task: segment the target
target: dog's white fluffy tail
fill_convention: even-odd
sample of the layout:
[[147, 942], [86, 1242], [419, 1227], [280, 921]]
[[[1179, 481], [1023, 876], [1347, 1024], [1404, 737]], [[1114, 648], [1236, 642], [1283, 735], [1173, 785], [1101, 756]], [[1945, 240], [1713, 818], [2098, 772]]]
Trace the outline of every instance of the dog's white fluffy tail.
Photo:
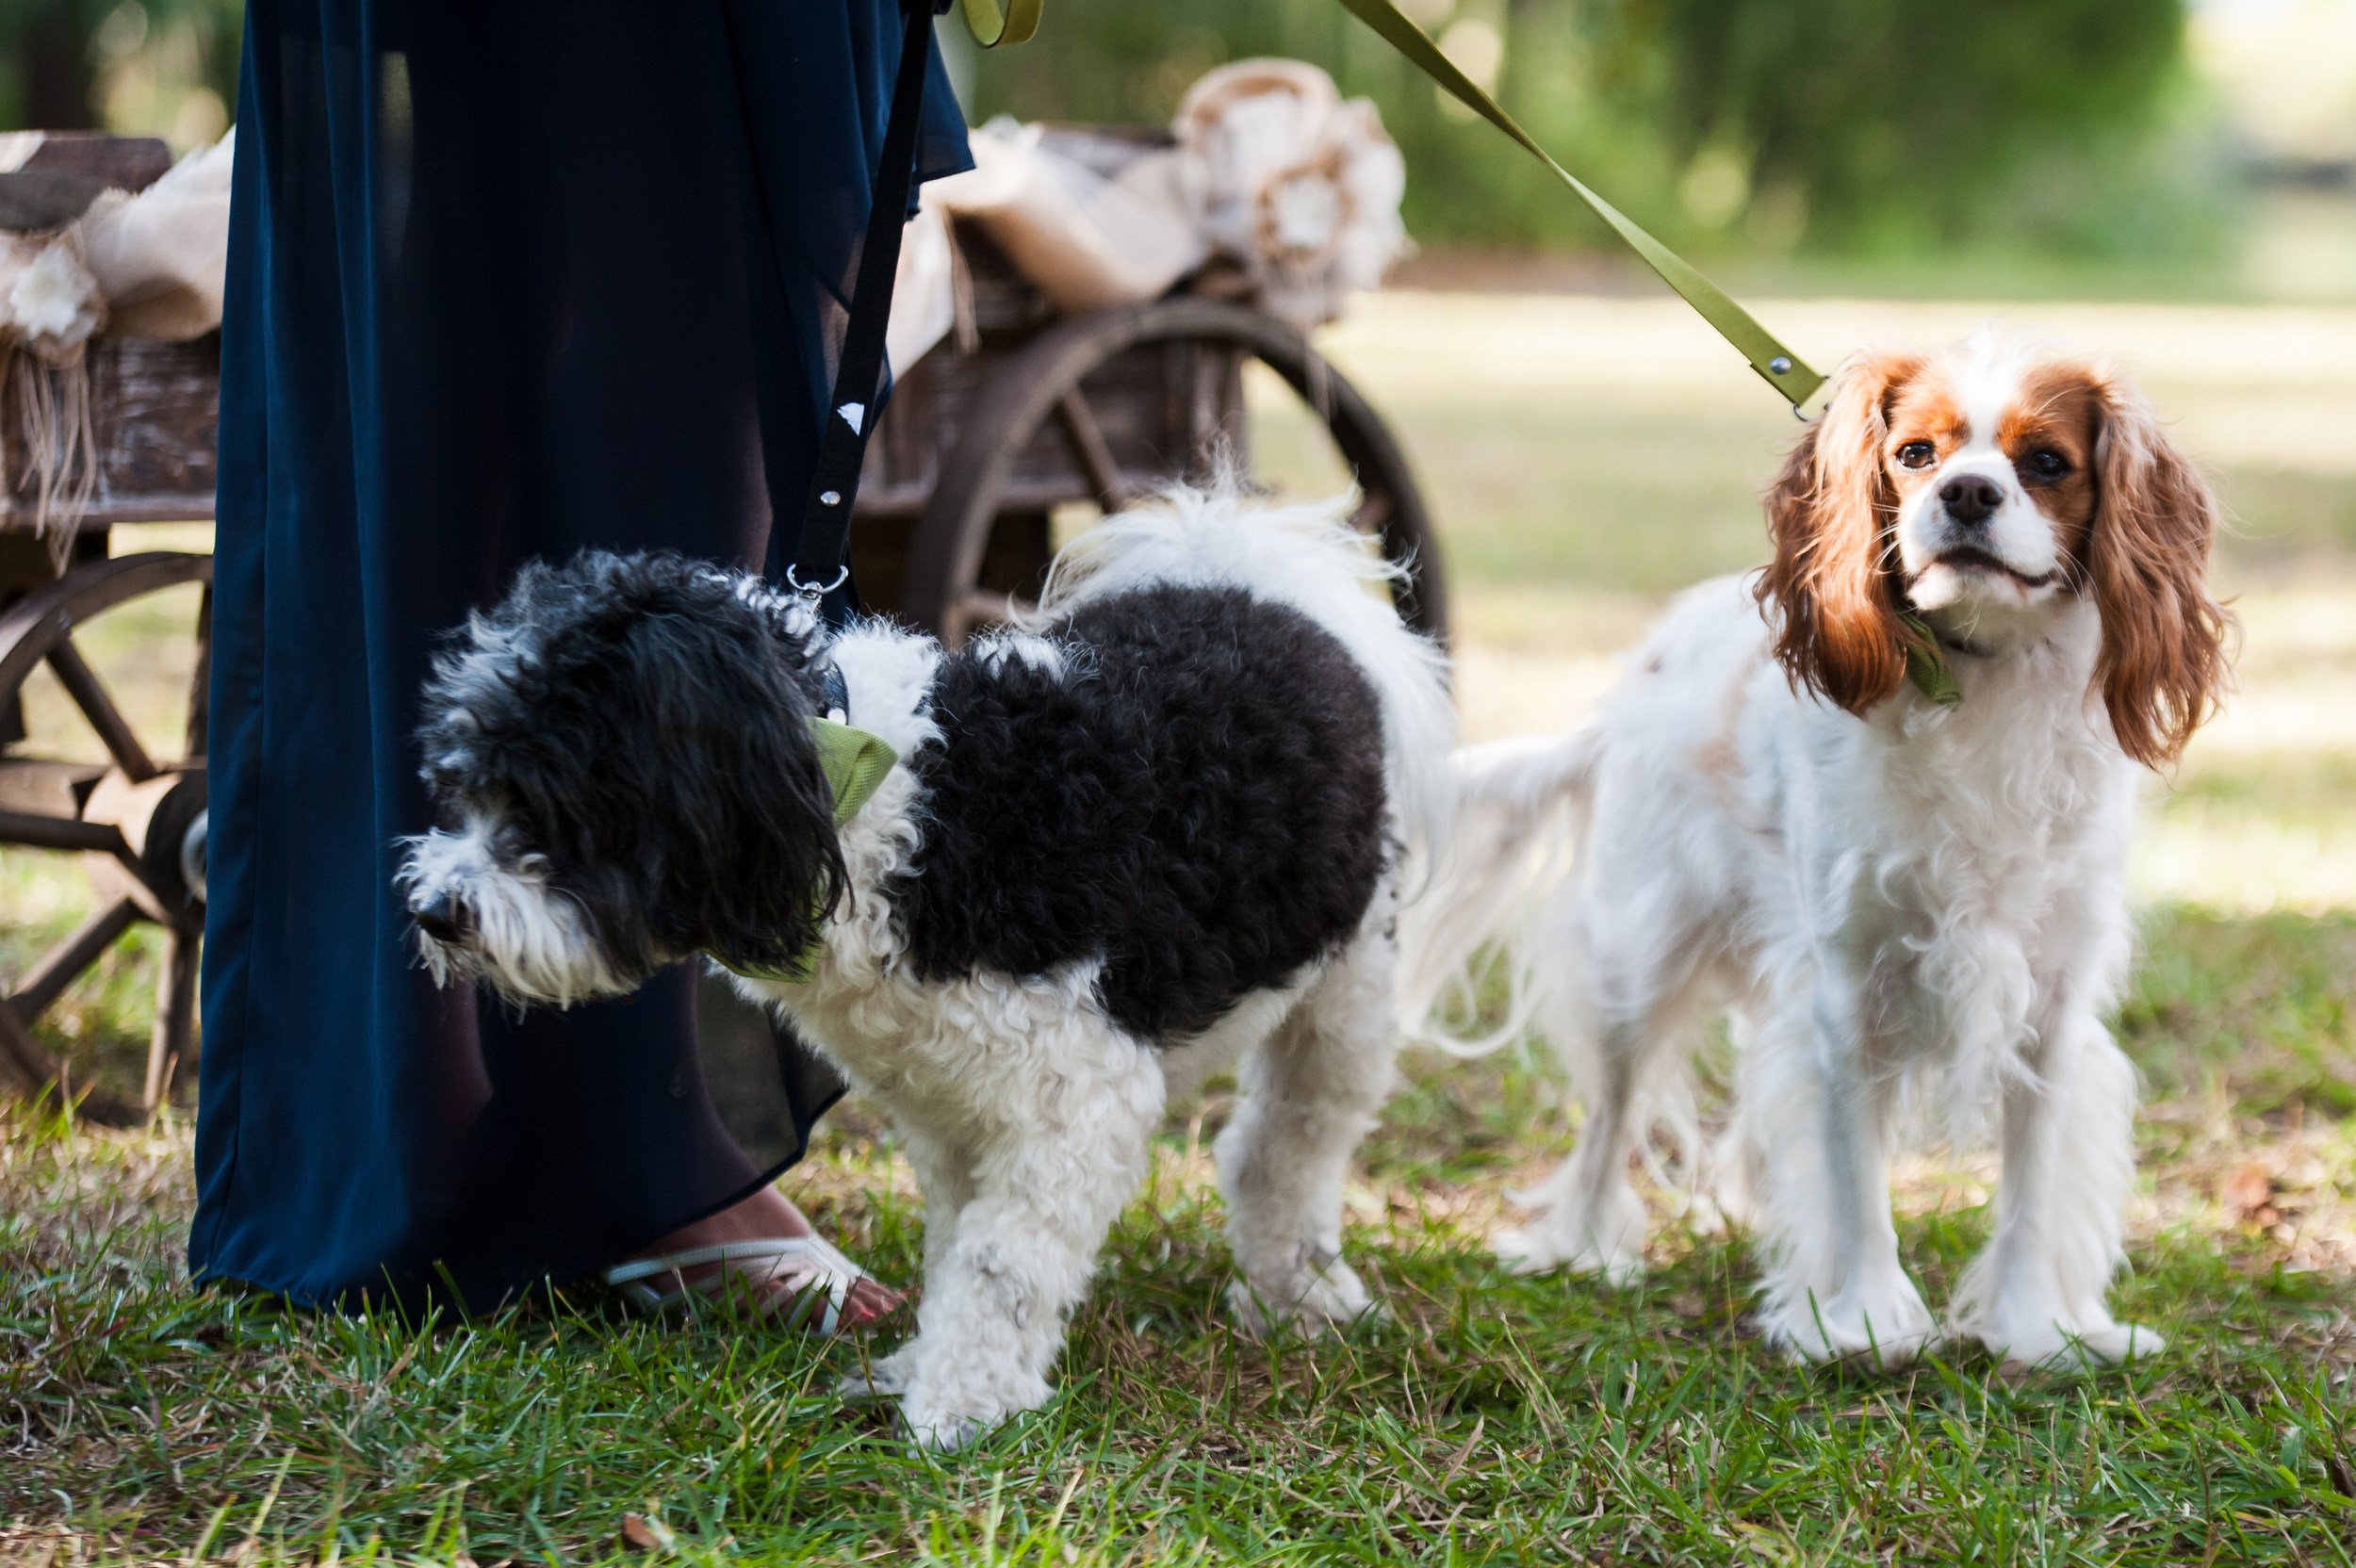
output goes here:
[[1300, 611], [1342, 643], [1376, 689], [1384, 719], [1388, 789], [1396, 819], [1413, 860], [1429, 869], [1445, 858], [1453, 793], [1448, 764], [1457, 731], [1443, 650], [1401, 623], [1386, 592], [1404, 573], [1379, 554], [1371, 539], [1347, 524], [1356, 498], [1348, 493], [1318, 503], [1278, 505], [1242, 498], [1231, 488], [1204, 490], [1178, 487], [1147, 503], [1107, 518], [1072, 542], [1056, 558], [1041, 595], [1039, 620], [1051, 624], [1088, 599], [1151, 583], [1233, 587]]
[[[1463, 749], [1453, 759], [1449, 847], [1429, 889], [1402, 913], [1397, 982], [1400, 1014], [1410, 1037], [1469, 1056], [1521, 1038], [1541, 1001], [1529, 927], [1548, 895], [1574, 873], [1587, 836], [1595, 774], [1603, 749], [1602, 730], [1591, 725], [1563, 736], [1517, 738]], [[1507, 978], [1509, 1003], [1506, 1020], [1479, 1038], [1463, 1038], [1432, 1016], [1442, 1008], [1470, 1018], [1481, 979], [1499, 966]], [[1496, 943], [1494, 958], [1475, 969], [1475, 955]]]

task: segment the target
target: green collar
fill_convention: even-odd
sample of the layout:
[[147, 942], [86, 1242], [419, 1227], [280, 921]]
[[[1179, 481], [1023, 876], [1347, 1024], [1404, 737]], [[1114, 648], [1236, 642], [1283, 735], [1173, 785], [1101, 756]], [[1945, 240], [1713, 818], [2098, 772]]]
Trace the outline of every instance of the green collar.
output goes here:
[[1908, 678], [1923, 695], [1939, 706], [1952, 708], [1963, 701], [1963, 691], [1949, 666], [1933, 629], [1920, 612], [1909, 610], [1900, 612], [1901, 623], [1911, 635], [1905, 650]]
[[[839, 831], [875, 793], [898, 758], [890, 745], [877, 735], [824, 718], [812, 717], [806, 719], [817, 746], [820, 763], [833, 796], [832, 824]], [[789, 963], [780, 967], [733, 965], [715, 957], [715, 961], [744, 978], [806, 985], [814, 978], [815, 962], [824, 939], [822, 934]]]
[[878, 735], [817, 716], [806, 719], [818, 750], [821, 766], [835, 798], [831, 823], [838, 829], [844, 825], [873, 795], [897, 760], [895, 752]]

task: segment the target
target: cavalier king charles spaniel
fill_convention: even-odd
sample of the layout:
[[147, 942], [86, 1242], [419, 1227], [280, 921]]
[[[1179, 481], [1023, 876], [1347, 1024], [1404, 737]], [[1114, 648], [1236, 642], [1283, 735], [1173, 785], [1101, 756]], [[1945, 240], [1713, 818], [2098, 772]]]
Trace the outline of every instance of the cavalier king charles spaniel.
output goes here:
[[1949, 351], [1864, 352], [1841, 370], [1826, 411], [1793, 449], [1768, 498], [1775, 559], [1755, 580], [1718, 580], [1682, 595], [1589, 726], [1563, 738], [1509, 742], [1460, 753], [1459, 842], [1441, 884], [1410, 913], [1400, 988], [1411, 1019], [1423, 1019], [1488, 939], [1507, 929], [1515, 1004], [1494, 1043], [1538, 1021], [1588, 1107], [1577, 1152], [1530, 1198], [1537, 1215], [1499, 1245], [1525, 1270], [1562, 1265], [1624, 1279], [1642, 1270], [1647, 1216], [1628, 1178], [1632, 1152], [1660, 1168], [1650, 1130], [1664, 1118], [1698, 1166], [1689, 1066], [1698, 1023], [1725, 1012], [1737, 1051], [1735, 1107], [1717, 1161], [1720, 1202], [1759, 1228], [1767, 1260], [1760, 1326], [1799, 1356], [1905, 1362], [1936, 1335], [1935, 1318], [1901, 1262], [1890, 1205], [1889, 1150], [1908, 1107], [1934, 1112], [1957, 1139], [1993, 1131], [2003, 1160], [1993, 1237], [1957, 1287], [1949, 1328], [2016, 1362], [2120, 1361], [2163, 1342], [2106, 1310], [2133, 1173], [2134, 1070], [2104, 1025], [2130, 960], [2127, 846], [2142, 777], [2174, 761], [2225, 682], [2232, 620], [2204, 586], [2217, 505], [2139, 393], [2110, 365], [1988, 331]]
[[1330, 508], [1252, 509], [1227, 496], [1183, 492], [1100, 525], [1063, 552], [1027, 625], [952, 648], [878, 619], [830, 631], [800, 597], [681, 557], [594, 554], [522, 572], [506, 599], [454, 634], [425, 694], [424, 775], [447, 822], [411, 845], [402, 878], [428, 964], [445, 981], [482, 981], [519, 1005], [627, 994], [661, 967], [709, 956], [893, 1119], [924, 1195], [924, 1290], [915, 1337], [855, 1380], [855, 1392], [894, 1395], [917, 1441], [948, 1447], [1049, 1398], [1047, 1378], [1109, 1226], [1143, 1178], [1167, 1100], [1239, 1059], [1245, 1099], [1216, 1145], [1243, 1324], [1320, 1330], [1357, 1318], [1370, 1298], [1339, 1252], [1344, 1172], [1388, 1090], [1399, 1032], [1391, 988], [1402, 856], [1446, 827], [1453, 723], [1438, 648], [1406, 629], [1382, 593], [1392, 572]]

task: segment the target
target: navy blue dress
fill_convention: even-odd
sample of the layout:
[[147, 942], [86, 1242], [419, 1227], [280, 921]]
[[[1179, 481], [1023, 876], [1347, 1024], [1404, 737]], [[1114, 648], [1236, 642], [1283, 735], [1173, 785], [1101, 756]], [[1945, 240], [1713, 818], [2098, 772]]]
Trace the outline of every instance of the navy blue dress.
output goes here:
[[[472, 1308], [596, 1269], [748, 1194], [793, 1159], [830, 1088], [825, 1071], [682, 965], [625, 1001], [516, 1018], [468, 990], [437, 991], [416, 962], [392, 881], [402, 838], [433, 825], [410, 733], [435, 635], [496, 597], [520, 563], [590, 547], [669, 547], [749, 568], [790, 561], [900, 47], [893, 0], [251, 0], [247, 11], [223, 342], [212, 683], [210, 860], [192, 1271], [323, 1304], [384, 1294], [414, 1301], [448, 1284]], [[936, 57], [919, 159], [927, 175], [967, 166], [962, 122]]]

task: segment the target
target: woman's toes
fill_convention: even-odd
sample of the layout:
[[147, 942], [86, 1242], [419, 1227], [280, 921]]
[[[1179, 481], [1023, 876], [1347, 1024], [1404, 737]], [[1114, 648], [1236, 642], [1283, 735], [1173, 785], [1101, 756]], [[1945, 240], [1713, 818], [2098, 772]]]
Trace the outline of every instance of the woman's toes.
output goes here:
[[842, 1327], [859, 1327], [875, 1322], [896, 1311], [905, 1301], [905, 1295], [869, 1277], [854, 1281], [838, 1315]]

